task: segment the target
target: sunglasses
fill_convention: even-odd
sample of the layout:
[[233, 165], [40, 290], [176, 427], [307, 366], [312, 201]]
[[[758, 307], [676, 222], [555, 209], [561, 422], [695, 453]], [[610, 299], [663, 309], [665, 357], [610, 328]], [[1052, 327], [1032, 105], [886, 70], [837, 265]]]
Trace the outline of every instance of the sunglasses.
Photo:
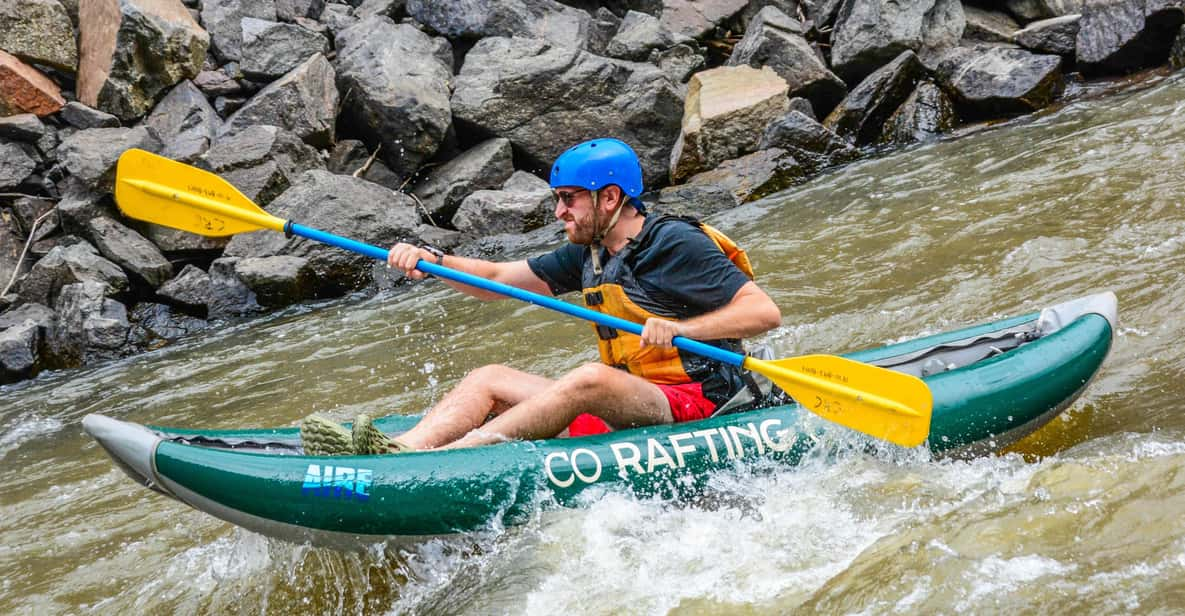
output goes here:
[[587, 189], [580, 189], [572, 191], [557, 191], [554, 193], [558, 202], [562, 202], [567, 207], [571, 207], [577, 195], [590, 191]]

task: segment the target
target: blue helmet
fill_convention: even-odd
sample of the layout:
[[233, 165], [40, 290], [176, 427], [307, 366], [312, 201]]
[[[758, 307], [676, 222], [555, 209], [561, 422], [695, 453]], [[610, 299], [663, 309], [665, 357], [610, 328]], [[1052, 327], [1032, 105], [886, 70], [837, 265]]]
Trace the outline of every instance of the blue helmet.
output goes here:
[[639, 198], [643, 191], [642, 169], [638, 157], [632, 148], [623, 141], [612, 138], [602, 138], [583, 142], [568, 149], [557, 158], [551, 170], [550, 185], [553, 189], [564, 186], [577, 186], [591, 190], [599, 190], [610, 184], [618, 185], [633, 203], [640, 204]]

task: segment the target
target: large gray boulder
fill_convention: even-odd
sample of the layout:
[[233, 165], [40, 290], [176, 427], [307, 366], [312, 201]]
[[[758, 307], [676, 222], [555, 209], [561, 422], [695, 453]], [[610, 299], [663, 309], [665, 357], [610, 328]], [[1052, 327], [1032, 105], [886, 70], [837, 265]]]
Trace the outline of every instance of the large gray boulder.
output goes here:
[[238, 132], [220, 137], [199, 161], [198, 165], [219, 175], [256, 203], [265, 206], [287, 189], [300, 174], [313, 169], [323, 169], [324, 165], [318, 151], [302, 141], [293, 133], [275, 126], [258, 125], [246, 128]]
[[[415, 232], [420, 222], [414, 201], [410, 197], [360, 179], [319, 170], [305, 172], [283, 195], [272, 202], [269, 208], [274, 215], [335, 234], [378, 246], [389, 247], [400, 241], [419, 242]], [[265, 257], [279, 255], [307, 258], [314, 280], [313, 287], [309, 291], [313, 297], [333, 297], [365, 286], [371, 282], [370, 258], [299, 237], [288, 238], [279, 233], [264, 232], [238, 235], [229, 243], [224, 254], [228, 257]]]
[[165, 342], [179, 339], [206, 329], [209, 325], [205, 320], [173, 311], [169, 306], [151, 302], [140, 302], [133, 307], [129, 319], [131, 326], [127, 336], [129, 345], [138, 348], [150, 349], [160, 346]]
[[408, 0], [406, 7], [407, 13], [418, 22], [449, 38], [475, 39], [491, 37], [523, 37], [547, 40], [560, 45], [583, 47], [587, 44], [592, 19], [590, 13], [550, 0]]
[[31, 64], [48, 66], [72, 73], [78, 68], [78, 51], [73, 26], [65, 8], [58, 0], [20, 0], [0, 3], [0, 48]]
[[919, 81], [926, 76], [926, 70], [915, 53], [907, 50], [901, 53], [896, 59], [877, 70], [849, 92], [848, 96], [824, 119], [823, 125], [841, 137], [858, 146], [874, 143], [881, 133], [885, 121], [911, 94]]
[[86, 282], [99, 284], [105, 296], [116, 296], [128, 290], [129, 284], [127, 276], [119, 266], [104, 257], [89, 243], [81, 242], [70, 246], [53, 248], [47, 255], [36, 262], [20, 286], [19, 291], [21, 303], [37, 303], [49, 306], [55, 306], [62, 289], [71, 284]]
[[79, 36], [81, 52], [77, 86], [78, 100], [91, 107], [114, 114], [125, 121], [133, 120], [150, 110], [166, 90], [182, 80], [196, 76], [202, 68], [209, 45], [209, 35], [197, 23], [180, 0], [121, 0], [117, 2], [85, 2], [80, 5]]
[[245, 258], [238, 259], [235, 264], [235, 275], [251, 289], [260, 305], [264, 307], [280, 307], [292, 304], [315, 295], [314, 273], [307, 258], [288, 255], [277, 255], [265, 257]]
[[53, 366], [60, 368], [79, 367], [97, 361], [119, 357], [126, 343], [130, 326], [125, 305], [107, 297], [105, 288], [100, 282], [86, 281], [64, 286], [54, 307], [58, 317], [48, 337], [46, 346]]
[[1007, 0], [1004, 4], [1010, 13], [1025, 21], [1040, 20], [1074, 14], [1080, 14], [1087, 0]]
[[1061, 57], [1056, 55], [1037, 55], [1026, 50], [983, 45], [956, 48], [946, 53], [938, 63], [935, 74], [939, 82], [953, 97], [961, 116], [968, 118], [990, 118], [1008, 114], [1027, 113], [1048, 106], [1064, 87], [1064, 77], [1061, 71]]
[[90, 221], [91, 236], [101, 254], [135, 276], [138, 280], [154, 289], [160, 286], [174, 274], [172, 265], [155, 245], [143, 236], [113, 219], [99, 216]]
[[207, 150], [220, 129], [222, 121], [208, 102], [205, 96], [192, 81], [186, 80], [177, 85], [162, 99], [145, 119], [144, 124], [153, 131], [163, 144], [162, 156], [190, 163]]
[[7, 310], [0, 313], [0, 331], [23, 324], [27, 321], [35, 324], [45, 332], [51, 327], [56, 316], [52, 309], [44, 305], [36, 303], [26, 303]]
[[450, 45], [444, 39], [430, 37], [410, 25], [393, 23], [388, 17], [377, 16], [366, 19], [338, 34], [338, 87], [343, 92], [349, 92], [342, 109], [343, 119], [355, 128], [369, 147], [383, 146], [380, 155], [394, 172], [404, 177], [410, 176], [439, 149], [452, 120], [448, 91], [452, 76]]
[[71, 126], [81, 129], [102, 128], [116, 128], [122, 126], [119, 118], [111, 114], [95, 109], [76, 101], [70, 101], [59, 111], [59, 116]]
[[960, 0], [919, 0], [907, 2], [892, 0], [847, 0], [841, 5], [832, 39], [832, 67], [848, 83], [857, 83], [907, 50], [913, 51], [924, 57], [956, 45], [962, 36], [965, 26], [965, 17]]
[[603, 58], [578, 49], [528, 39], [489, 38], [479, 41], [468, 54], [456, 82], [452, 105], [459, 130], [478, 130], [509, 139], [531, 167], [549, 168], [554, 159], [570, 146], [587, 139], [612, 135], [630, 144], [640, 157], [647, 186], [665, 185], [671, 148], [678, 136], [683, 104], [677, 85], [653, 65]]
[[1125, 74], [1142, 68], [1161, 65], [1167, 60], [1172, 44], [1185, 19], [1185, 4], [1175, 0], [1115, 0], [1110, 2], [1089, 2], [1084, 6], [1076, 43], [1077, 67], [1086, 75], [1111, 74]]
[[421, 202], [436, 225], [450, 225], [454, 214], [464, 199], [477, 190], [492, 190], [498, 188], [514, 173], [512, 148], [508, 139], [494, 138], [483, 142], [444, 164], [429, 171], [427, 177], [413, 188], [412, 192]]
[[504, 184], [501, 190], [477, 190], [465, 198], [452, 221], [458, 230], [471, 236], [487, 236], [502, 233], [525, 233], [543, 226], [554, 219], [554, 199], [548, 183], [529, 173], [518, 171]]
[[43, 334], [41, 328], [32, 321], [25, 321], [19, 324], [0, 331], [0, 385], [15, 382], [33, 376], [39, 359], [39, 350]]
[[37, 161], [25, 151], [31, 146], [23, 146], [19, 144], [0, 141], [0, 190], [6, 190], [15, 188], [21, 185], [37, 168]]
[[804, 37], [805, 30], [801, 23], [772, 6], [764, 8], [753, 18], [744, 37], [736, 46], [726, 65], [747, 65], [755, 67], [769, 66], [788, 83], [788, 96], [801, 97], [810, 100], [817, 116], [823, 116], [830, 112], [846, 93], [847, 88], [843, 81], [826, 67]]
[[246, 17], [274, 21], [278, 18], [276, 0], [201, 0], [201, 20], [209, 32], [212, 51], [223, 61], [238, 61], [242, 59], [242, 42], [243, 38], [242, 21]]
[[740, 13], [750, 4], [748, 0], [662, 0], [659, 18], [664, 27], [675, 34], [689, 38], [700, 39], [710, 34]]
[[975, 6], [963, 5], [966, 24], [964, 31], [964, 38], [984, 42], [1009, 43], [1013, 41], [1013, 34], [1021, 27], [1014, 19], [1005, 13], [983, 9]]
[[131, 128], [100, 128], [77, 131], [65, 138], [56, 150], [57, 159], [66, 172], [89, 187], [101, 191], [110, 191], [114, 183], [116, 165], [120, 156], [129, 149], [136, 148], [156, 153], [162, 152], [162, 144], [144, 125]]
[[261, 309], [254, 293], [235, 273], [235, 267], [241, 258], [235, 257], [221, 257], [212, 262], [209, 269], [206, 302], [206, 313], [210, 319], [221, 319], [258, 313]]
[[242, 20], [242, 55], [241, 70], [246, 77], [253, 80], [266, 82], [286, 74], [316, 54], [327, 54], [330, 49], [329, 41], [322, 35], [297, 25], [270, 21], [247, 17]]
[[[276, 14], [280, 21], [295, 22], [301, 19], [319, 20], [326, 7], [326, 0], [275, 0]], [[395, 0], [397, 4], [402, 4], [402, 0]]]
[[671, 153], [670, 174], [672, 182], [677, 183], [695, 174], [715, 168], [721, 162], [754, 152], [757, 148], [763, 130], [770, 122], [786, 113], [789, 107], [786, 82], [770, 68], [757, 69], [744, 65], [720, 67], [697, 73], [689, 83], [680, 136]]
[[887, 120], [878, 143], [885, 145], [901, 146], [933, 139], [939, 135], [951, 131], [959, 122], [953, 103], [945, 93], [931, 81], [921, 82], [910, 96]]
[[179, 274], [167, 281], [157, 289], [156, 295], [171, 305], [189, 311], [204, 313], [210, 297], [210, 277], [206, 272], [191, 264], [185, 266]]
[[1081, 16], [1077, 14], [1073, 14], [1033, 22], [1014, 33], [1014, 41], [1023, 47], [1037, 53], [1048, 54], [1056, 54], [1068, 57], [1075, 57], [1077, 34], [1080, 26]]
[[802, 182], [807, 176], [807, 172], [797, 160], [790, 153], [780, 149], [774, 148], [756, 152], [734, 159], [725, 161], [712, 170], [697, 174], [688, 179], [687, 184], [691, 186], [707, 184], [724, 187], [732, 193], [737, 203], [749, 202], [785, 189]]
[[93, 218], [103, 216], [114, 218], [118, 217], [118, 210], [110, 193], [91, 189], [75, 181], [68, 183], [56, 208], [58, 221], [64, 233], [89, 240], [90, 227], [88, 222]]
[[335, 83], [335, 71], [324, 55], [316, 54], [294, 69], [255, 94], [246, 104], [227, 119], [221, 130], [221, 134], [233, 133], [255, 125], [270, 125], [286, 128], [314, 147], [326, 148], [334, 141], [339, 95]]
[[758, 150], [767, 150], [775, 148], [788, 152], [800, 163], [807, 174], [813, 175], [822, 169], [852, 161], [860, 156], [859, 150], [814, 119], [798, 111], [792, 110], [767, 125], [758, 146]]
[[673, 33], [665, 27], [657, 17], [632, 10], [627, 12], [615, 34], [605, 46], [605, 53], [612, 57], [629, 60], [642, 61], [648, 58], [652, 50], [660, 50], [669, 48], [681, 43], [691, 42], [691, 38]]

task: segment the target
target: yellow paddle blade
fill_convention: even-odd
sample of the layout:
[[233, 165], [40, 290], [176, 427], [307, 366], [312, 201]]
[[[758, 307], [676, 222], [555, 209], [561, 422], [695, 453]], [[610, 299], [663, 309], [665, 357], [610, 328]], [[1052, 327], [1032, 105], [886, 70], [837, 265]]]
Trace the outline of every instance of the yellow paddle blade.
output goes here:
[[284, 221], [265, 212], [232, 185], [215, 174], [139, 149], [130, 149], [122, 154], [118, 162], [115, 186], [115, 199], [122, 212], [128, 217], [206, 236], [221, 237], [262, 229], [283, 230]]
[[826, 419], [867, 434], [907, 447], [914, 447], [923, 443], [929, 434], [932, 405], [932, 395], [927, 385], [918, 377], [832, 355], [809, 355], [800, 357], [769, 361], [746, 357], [743, 368], [765, 375], [807, 409]]

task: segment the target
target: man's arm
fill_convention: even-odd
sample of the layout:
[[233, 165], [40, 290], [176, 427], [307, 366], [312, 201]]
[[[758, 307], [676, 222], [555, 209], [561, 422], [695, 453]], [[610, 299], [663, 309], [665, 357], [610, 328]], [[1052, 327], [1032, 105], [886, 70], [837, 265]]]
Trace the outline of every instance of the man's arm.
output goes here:
[[[552, 292], [546, 283], [530, 270], [525, 260], [509, 262], [495, 262], [452, 255], [447, 255], [443, 257], [442, 266], [483, 278], [536, 293], [551, 296]], [[437, 257], [428, 251], [406, 243], [400, 243], [390, 250], [388, 256], [388, 266], [402, 270], [407, 277], [417, 280], [423, 279], [426, 275], [414, 267], [421, 258], [430, 263], [436, 263]], [[482, 300], [504, 299], [506, 296], [449, 280], [441, 279], [448, 285], [461, 292]]]
[[780, 309], [759, 286], [751, 281], [742, 286], [728, 303], [717, 310], [682, 321], [674, 321], [658, 318], [648, 318], [642, 333], [642, 346], [672, 347], [671, 341], [675, 335], [698, 340], [709, 340], [752, 337], [778, 327], [781, 323]]

